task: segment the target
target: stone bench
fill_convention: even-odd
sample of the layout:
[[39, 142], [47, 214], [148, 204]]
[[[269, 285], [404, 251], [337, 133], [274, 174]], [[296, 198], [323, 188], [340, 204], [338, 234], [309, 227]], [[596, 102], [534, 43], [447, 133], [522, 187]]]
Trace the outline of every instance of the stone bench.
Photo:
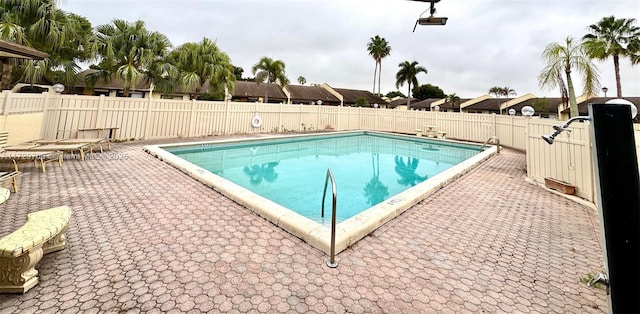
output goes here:
[[10, 192], [9, 189], [4, 188], [0, 188], [0, 204], [1, 204], [8, 200], [10, 196]]
[[67, 229], [72, 211], [68, 206], [62, 206], [27, 214], [27, 222], [13, 233], [0, 238], [0, 293], [25, 293], [39, 282], [38, 271], [34, 268], [44, 254], [61, 250], [65, 248], [65, 233]]

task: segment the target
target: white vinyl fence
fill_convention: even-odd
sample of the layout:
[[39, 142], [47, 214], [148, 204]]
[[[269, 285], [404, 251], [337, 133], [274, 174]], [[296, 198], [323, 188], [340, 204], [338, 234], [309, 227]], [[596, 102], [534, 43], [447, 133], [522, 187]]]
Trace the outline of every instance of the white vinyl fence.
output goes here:
[[[79, 137], [78, 130], [106, 128], [117, 128], [116, 139], [129, 140], [193, 137], [226, 134], [240, 134], [326, 130], [373, 130], [411, 134], [430, 125], [445, 133], [448, 138], [483, 143], [493, 136], [498, 136], [501, 145], [525, 151], [527, 155], [527, 176], [539, 182], [544, 182], [544, 177], [550, 177], [576, 186], [577, 195], [590, 201], [594, 201], [594, 176], [592, 167], [591, 148], [588, 129], [589, 123], [577, 123], [572, 125], [572, 132], [557, 137], [554, 145], [549, 145], [541, 139], [541, 135], [550, 133], [559, 121], [535, 118], [529, 119], [517, 116], [415, 111], [346, 107], [205, 101], [124, 98], [118, 97], [41, 94], [14, 94], [6, 91], [0, 94], [2, 105], [2, 116], [42, 113], [40, 138], [59, 139]], [[263, 123], [258, 127], [253, 127], [252, 122], [257, 115]], [[636, 128], [636, 138], [640, 131]]]

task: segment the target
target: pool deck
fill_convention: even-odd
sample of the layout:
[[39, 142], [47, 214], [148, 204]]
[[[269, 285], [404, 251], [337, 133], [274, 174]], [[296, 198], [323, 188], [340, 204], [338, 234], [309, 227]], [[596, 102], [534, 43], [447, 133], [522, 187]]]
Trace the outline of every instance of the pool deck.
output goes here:
[[114, 144], [112, 150], [85, 160], [66, 160], [61, 168], [52, 164], [44, 174], [28, 164], [19, 178], [19, 192], [0, 205], [0, 236], [7, 235], [25, 222], [27, 213], [66, 204], [74, 211], [67, 236], [67, 249], [44, 256], [39, 265], [40, 283], [24, 295], [0, 294], [0, 313], [155, 312], [292, 312], [345, 313], [516, 312], [605, 313], [608, 309], [605, 290], [587, 287], [579, 278], [603, 269], [598, 216], [594, 209], [558, 195], [525, 180], [525, 157], [523, 153], [507, 149], [422, 201], [337, 256], [338, 267], [332, 270], [325, 265], [328, 256], [234, 202], [143, 151], [143, 145], [177, 142], [177, 140]]

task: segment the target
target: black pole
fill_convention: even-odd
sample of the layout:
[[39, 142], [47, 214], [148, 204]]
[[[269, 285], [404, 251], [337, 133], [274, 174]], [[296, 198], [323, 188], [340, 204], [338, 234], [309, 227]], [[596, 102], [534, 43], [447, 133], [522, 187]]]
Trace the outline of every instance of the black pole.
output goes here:
[[610, 292], [609, 299], [612, 313], [640, 313], [640, 184], [638, 164], [630, 106], [614, 104], [590, 104], [589, 111], [592, 121], [593, 154], [597, 196], [604, 241], [605, 264], [608, 274]]

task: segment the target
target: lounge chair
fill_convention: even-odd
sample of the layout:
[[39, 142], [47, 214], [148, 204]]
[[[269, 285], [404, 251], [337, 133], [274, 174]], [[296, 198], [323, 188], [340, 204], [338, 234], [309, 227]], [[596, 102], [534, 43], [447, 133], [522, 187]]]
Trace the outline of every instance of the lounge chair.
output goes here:
[[55, 151], [59, 151], [71, 153], [72, 155], [76, 152], [78, 152], [81, 160], [85, 161], [85, 151], [91, 148], [91, 144], [82, 143], [80, 144], [46, 144], [42, 145], [34, 144], [8, 146], [4, 148], [7, 151], [30, 151], [34, 152]]
[[7, 151], [4, 149], [7, 145], [9, 133], [8, 131], [0, 131], [0, 163], [5, 162], [13, 164], [15, 172], [19, 172], [18, 162], [29, 162], [33, 161], [36, 168], [40, 162], [40, 167], [44, 173], [46, 170], [45, 164], [50, 161], [56, 161], [56, 159], [61, 167], [62, 163], [63, 157], [63, 152], [59, 151], [33, 151], [29, 150], [23, 151], [19, 150]]
[[[16, 193], [18, 192], [17, 177], [20, 173], [17, 171], [10, 171], [6, 172], [0, 172], [0, 182], [9, 181], [7, 180], [12, 180], [12, 184], [14, 189], [15, 194]], [[6, 201], [6, 198], [2, 201], [2, 202]]]
[[106, 138], [76, 138], [72, 139], [65, 139], [37, 140], [29, 142], [41, 145], [52, 144], [58, 144], [62, 145], [73, 144], [90, 144], [89, 149], [90, 153], [93, 153], [93, 147], [97, 146], [102, 154], [104, 152], [103, 145], [107, 144], [106, 145], [108, 150], [111, 150], [110, 141]]
[[58, 161], [59, 165], [62, 166], [63, 155], [63, 151], [29, 151], [31, 150], [23, 151], [7, 151], [0, 149], [0, 163], [12, 163], [15, 171], [19, 171], [18, 163], [23, 162], [33, 162], [36, 167], [40, 166], [42, 172], [46, 172], [46, 163], [52, 161]]

